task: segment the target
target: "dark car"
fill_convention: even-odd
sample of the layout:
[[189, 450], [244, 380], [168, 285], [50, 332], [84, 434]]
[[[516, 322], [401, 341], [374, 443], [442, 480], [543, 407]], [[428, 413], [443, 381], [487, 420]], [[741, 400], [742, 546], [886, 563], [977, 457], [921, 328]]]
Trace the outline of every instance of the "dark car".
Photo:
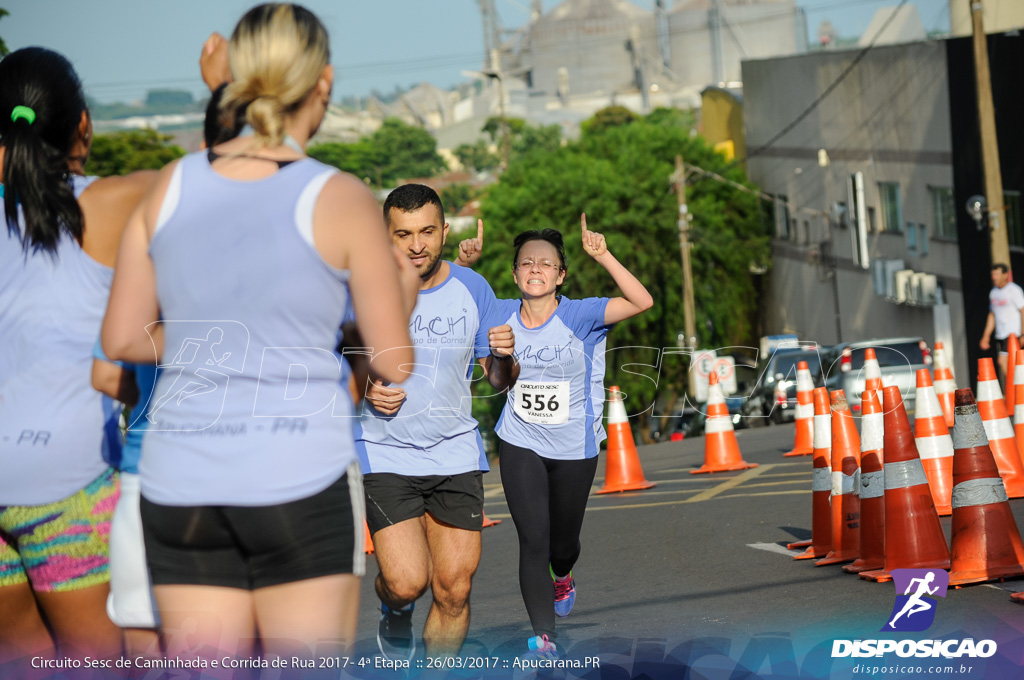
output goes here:
[[663, 425], [659, 422], [652, 431], [652, 437], [657, 441], [676, 441], [686, 438], [690, 438], [702, 435], [706, 418], [705, 414], [700, 410], [687, 405], [665, 420]]
[[860, 409], [860, 396], [864, 389], [866, 380], [863, 371], [865, 351], [870, 347], [874, 349], [881, 371], [883, 386], [894, 385], [899, 387], [908, 416], [913, 417], [916, 409], [916, 370], [931, 367], [932, 361], [931, 352], [925, 341], [919, 337], [900, 337], [839, 344], [832, 347], [825, 358], [826, 385], [830, 391], [841, 389], [845, 391], [852, 412], [858, 416]]
[[815, 387], [823, 386], [822, 365], [827, 348], [816, 347], [813, 343], [806, 343], [799, 348], [781, 348], [772, 353], [770, 357], [758, 364], [758, 381], [743, 405], [741, 413], [748, 426], [755, 427], [772, 423], [777, 424], [794, 420], [797, 401], [796, 388], [797, 367], [800, 361], [806, 361]]

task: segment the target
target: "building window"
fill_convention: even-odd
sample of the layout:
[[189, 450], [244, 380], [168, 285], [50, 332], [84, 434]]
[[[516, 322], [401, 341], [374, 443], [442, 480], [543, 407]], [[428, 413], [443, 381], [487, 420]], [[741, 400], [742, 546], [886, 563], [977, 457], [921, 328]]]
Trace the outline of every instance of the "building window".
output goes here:
[[1004, 191], [1004, 197], [1007, 234], [1009, 246], [1024, 249], [1024, 224], [1022, 224], [1021, 205], [1021, 194], [1017, 191]]
[[898, 183], [880, 182], [878, 185], [883, 231], [889, 232], [902, 233], [902, 209], [900, 197], [900, 188]]
[[946, 187], [929, 187], [932, 201], [934, 222], [935, 228], [933, 233], [936, 238], [952, 240], [957, 240], [958, 234], [953, 189]]
[[776, 196], [775, 203], [776, 236], [780, 239], [788, 240], [790, 237], [790, 220], [788, 208], [788, 197], [780, 194]]

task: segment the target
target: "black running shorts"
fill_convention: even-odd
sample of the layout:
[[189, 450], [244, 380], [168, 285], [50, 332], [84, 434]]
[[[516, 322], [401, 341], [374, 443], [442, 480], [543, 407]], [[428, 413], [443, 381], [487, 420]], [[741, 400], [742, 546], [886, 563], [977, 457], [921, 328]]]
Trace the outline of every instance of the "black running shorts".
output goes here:
[[141, 498], [141, 511], [147, 559], [154, 585], [208, 585], [250, 590], [336, 574], [364, 574], [362, 495], [358, 473], [347, 473], [325, 490], [307, 498], [270, 506], [165, 506]]
[[406, 520], [422, 516], [428, 512], [437, 521], [459, 528], [474, 531], [482, 530], [483, 514], [483, 494], [482, 471], [473, 471], [450, 476], [406, 476], [389, 473], [368, 473], [363, 478], [366, 497], [367, 522], [372, 535], [382, 529]]

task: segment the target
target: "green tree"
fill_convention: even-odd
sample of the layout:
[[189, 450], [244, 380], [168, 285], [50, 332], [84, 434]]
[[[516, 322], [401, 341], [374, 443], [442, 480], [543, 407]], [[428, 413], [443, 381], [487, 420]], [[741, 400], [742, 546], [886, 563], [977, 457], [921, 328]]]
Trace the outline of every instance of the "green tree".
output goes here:
[[[454, 216], [467, 204], [475, 198], [475, 194], [473, 189], [469, 184], [463, 183], [454, 183], [445, 187], [438, 192], [445, 210], [446, 218]], [[456, 249], [458, 244], [454, 243]]]
[[[610, 251], [642, 280], [655, 297], [655, 308], [618, 326], [609, 335], [607, 383], [622, 387], [630, 413], [641, 413], [653, 405], [658, 389], [677, 390], [684, 384], [685, 366], [667, 361], [658, 374], [659, 348], [673, 346], [682, 327], [681, 270], [676, 222], [676, 199], [668, 184], [676, 153], [682, 153], [688, 162], [747, 185], [741, 169], [732, 168], [701, 139], [680, 126], [637, 120], [625, 125], [588, 125], [579, 142], [515, 158], [497, 185], [492, 186], [481, 207], [488, 239], [477, 269], [489, 279], [499, 297], [518, 297], [519, 292], [509, 274], [514, 234], [528, 228], [555, 227], [565, 235], [568, 272], [563, 292], [570, 297], [611, 296], [619, 294], [609, 275], [581, 250], [579, 214], [586, 211], [590, 228], [606, 235]], [[751, 344], [757, 305], [755, 289], [748, 267], [751, 261], [767, 262], [770, 244], [760, 228], [757, 198], [697, 173], [689, 192], [689, 206], [695, 218], [692, 224], [692, 256], [698, 331], [705, 347]], [[502, 400], [480, 400], [480, 422], [493, 425]], [[640, 424], [646, 432], [650, 426], [645, 415]]]
[[[559, 125], [537, 126], [530, 126], [522, 118], [506, 118], [509, 127], [511, 156], [515, 157], [538, 150], [545, 151], [552, 151], [560, 147], [562, 143], [561, 129]], [[501, 141], [501, 118], [493, 116], [488, 118], [481, 130], [489, 135], [492, 141], [500, 147]]]
[[85, 167], [86, 174], [99, 176], [122, 175], [136, 170], [149, 169], [159, 169], [168, 163], [184, 155], [185, 151], [179, 146], [172, 144], [173, 137], [151, 129], [122, 131], [95, 135], [93, 141], [88, 161]]
[[453, 153], [462, 165], [469, 169], [477, 171], [484, 171], [496, 168], [500, 160], [497, 154], [491, 152], [488, 146], [484, 140], [479, 140], [474, 144], [462, 144], [455, 148]]
[[656, 124], [680, 127], [687, 130], [696, 129], [697, 117], [694, 109], [682, 109], [674, 108], [660, 107], [655, 109], [645, 116], [644, 120]]
[[444, 159], [437, 153], [435, 139], [430, 133], [419, 127], [409, 125], [396, 118], [388, 118], [377, 131], [353, 144], [335, 143], [324, 143], [311, 146], [308, 155], [363, 178], [380, 187], [392, 186], [398, 179], [433, 176], [447, 169]]
[[[500, 142], [501, 134], [501, 124], [502, 120], [500, 116], [491, 116], [486, 121], [481, 130], [489, 135], [492, 141], [496, 144]], [[508, 127], [510, 133], [513, 137], [519, 134], [527, 125], [526, 121], [522, 118], [510, 117], [506, 117], [505, 122]]]
[[[9, 52], [9, 50], [2, 38], [0, 38], [0, 57], [6, 56]], [[9, 11], [3, 8], [0, 8], [0, 19], [6, 16], [9, 16]]]
[[589, 133], [599, 133], [608, 128], [621, 126], [630, 124], [638, 119], [637, 115], [627, 108], [619, 105], [613, 105], [597, 111], [591, 119], [584, 121], [581, 127], [584, 132]]
[[546, 126], [527, 126], [513, 139], [512, 148], [514, 154], [522, 155], [536, 151], [551, 152], [561, 147], [562, 139], [560, 126], [556, 125]]

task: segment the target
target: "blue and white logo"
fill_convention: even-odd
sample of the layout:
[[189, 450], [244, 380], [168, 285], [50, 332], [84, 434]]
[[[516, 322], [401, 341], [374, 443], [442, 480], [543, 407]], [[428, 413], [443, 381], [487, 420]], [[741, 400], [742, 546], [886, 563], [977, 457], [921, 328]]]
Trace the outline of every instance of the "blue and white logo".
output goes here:
[[894, 569], [891, 573], [896, 590], [896, 600], [888, 621], [881, 631], [919, 632], [928, 629], [934, 621], [938, 601], [934, 597], [946, 597], [949, 580], [949, 573], [941, 569]]

